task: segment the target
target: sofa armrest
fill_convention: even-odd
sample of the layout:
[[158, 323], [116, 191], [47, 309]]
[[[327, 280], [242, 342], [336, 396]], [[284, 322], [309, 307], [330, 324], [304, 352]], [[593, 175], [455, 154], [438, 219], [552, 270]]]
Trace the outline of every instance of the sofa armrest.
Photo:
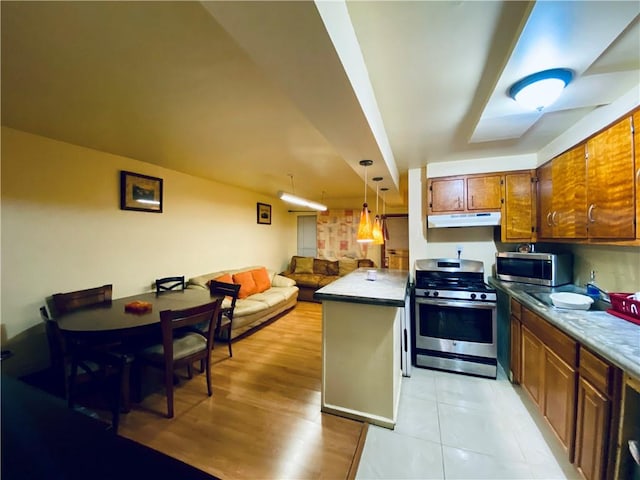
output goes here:
[[288, 287], [295, 286], [296, 284], [295, 280], [285, 277], [279, 274], [276, 274], [273, 278], [272, 283], [272, 287]]

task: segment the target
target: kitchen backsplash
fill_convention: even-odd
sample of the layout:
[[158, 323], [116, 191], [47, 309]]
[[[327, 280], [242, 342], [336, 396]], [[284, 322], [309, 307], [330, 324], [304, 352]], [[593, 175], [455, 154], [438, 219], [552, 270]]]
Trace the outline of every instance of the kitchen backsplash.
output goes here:
[[570, 249], [574, 256], [574, 284], [583, 285], [589, 281], [591, 270], [595, 271], [595, 281], [600, 287], [612, 292], [635, 292], [640, 291], [640, 248], [634, 247], [580, 245], [569, 245]]

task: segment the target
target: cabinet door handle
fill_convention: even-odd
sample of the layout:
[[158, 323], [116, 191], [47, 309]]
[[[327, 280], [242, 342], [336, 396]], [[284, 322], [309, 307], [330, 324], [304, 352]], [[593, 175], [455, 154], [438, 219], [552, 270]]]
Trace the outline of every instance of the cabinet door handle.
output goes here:
[[640, 181], [640, 168], [639, 168], [636, 173], [636, 180], [639, 181]]
[[461, 198], [459, 197], [457, 197], [457, 205], [459, 209], [461, 206]]
[[474, 195], [472, 195], [471, 200], [472, 200], [471, 205], [472, 203], [472, 207], [474, 207]]
[[595, 219], [593, 217], [593, 211], [595, 208], [595, 204], [591, 204], [589, 207], [587, 215], [588, 217], [588, 221], [591, 223], [595, 223]]
[[557, 211], [554, 211], [552, 214], [551, 218], [552, 224], [553, 226], [557, 226], [556, 219]]
[[547, 224], [548, 226], [552, 226], [551, 215], [552, 217], [552, 212], [548, 212], [547, 217], [546, 215]]

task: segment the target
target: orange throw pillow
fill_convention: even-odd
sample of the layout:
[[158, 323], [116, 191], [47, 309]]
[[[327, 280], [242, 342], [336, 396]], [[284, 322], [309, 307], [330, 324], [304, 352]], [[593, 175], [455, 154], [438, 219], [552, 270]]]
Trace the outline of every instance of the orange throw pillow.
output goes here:
[[226, 273], [213, 279], [214, 280], [220, 282], [228, 283], [233, 284], [234, 282], [231, 275], [232, 274]]
[[269, 275], [265, 267], [260, 268], [251, 271], [253, 278], [257, 288], [257, 292], [255, 293], [260, 293], [265, 291], [271, 287], [271, 283]]
[[257, 287], [252, 274], [250, 270], [245, 272], [235, 273], [233, 276], [233, 283], [242, 285], [241, 286], [238, 296], [239, 299], [245, 298], [253, 294], [257, 293]]

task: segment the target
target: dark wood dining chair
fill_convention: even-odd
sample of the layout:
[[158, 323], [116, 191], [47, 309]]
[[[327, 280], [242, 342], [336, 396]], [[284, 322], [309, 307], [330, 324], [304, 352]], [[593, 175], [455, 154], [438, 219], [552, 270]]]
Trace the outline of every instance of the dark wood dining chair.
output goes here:
[[[218, 317], [215, 329], [215, 338], [227, 341], [230, 357], [232, 357], [232, 340], [231, 335], [234, 312], [238, 296], [241, 286], [240, 284], [234, 284], [212, 280], [209, 284], [209, 289], [212, 296], [223, 296], [230, 300], [230, 304], [221, 308]], [[225, 336], [221, 335], [224, 331]]]
[[[216, 321], [219, 312], [222, 299], [218, 298], [213, 302], [198, 306], [180, 310], [165, 310], [160, 312], [160, 319], [162, 338], [162, 343], [148, 347], [139, 352], [136, 357], [140, 364], [148, 364], [164, 370], [164, 378], [167, 400], [167, 417], [171, 419], [174, 415], [174, 369], [187, 366], [190, 378], [192, 364], [197, 361], [204, 361], [205, 365], [208, 395], [212, 396], [211, 377], [211, 352]], [[205, 333], [197, 327], [201, 324], [209, 325]]]
[[[70, 357], [70, 369], [67, 386], [67, 399], [69, 408], [73, 408], [75, 404], [76, 388], [79, 367], [86, 371], [88, 365], [93, 364], [98, 365], [92, 375], [105, 390], [107, 398], [110, 400], [112, 412], [112, 428], [115, 434], [118, 429], [122, 397], [129, 399], [129, 377], [130, 367], [134, 358], [132, 354], [123, 350], [120, 342], [105, 342], [99, 339], [90, 341], [86, 339], [79, 339], [68, 333], [64, 333], [59, 331], [63, 336], [64, 346]], [[109, 305], [112, 300], [112, 284], [98, 287], [65, 293], [54, 294], [51, 298], [55, 316], [62, 315], [75, 311], [102, 305]]]
[[[40, 315], [45, 327], [45, 331], [49, 348], [50, 365], [50, 369], [54, 382], [53, 387], [56, 394], [62, 395], [65, 399], [68, 398], [68, 388], [71, 365], [71, 357], [68, 351], [64, 337], [58, 326], [58, 323], [50, 317], [46, 307], [41, 305], [40, 310]], [[98, 365], [92, 362], [84, 362], [77, 364], [89, 378], [93, 377], [99, 369]]]
[[112, 285], [109, 284], [98, 287], [65, 293], [57, 293], [52, 296], [53, 306], [55, 310], [54, 316], [70, 312], [86, 307], [93, 307], [102, 304], [110, 304], [112, 299]]
[[155, 280], [156, 294], [160, 294], [169, 291], [185, 290], [185, 276], [174, 276], [172, 277], [166, 277]]

